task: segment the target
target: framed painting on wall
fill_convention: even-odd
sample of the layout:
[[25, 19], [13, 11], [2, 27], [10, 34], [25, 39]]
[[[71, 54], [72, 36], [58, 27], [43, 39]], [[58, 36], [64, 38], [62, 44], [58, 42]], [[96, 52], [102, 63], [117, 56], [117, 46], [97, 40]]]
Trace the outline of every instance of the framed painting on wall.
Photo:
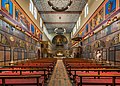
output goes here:
[[105, 6], [105, 14], [107, 15], [114, 11], [115, 11], [116, 7], [116, 0], [108, 0], [108, 1]]
[[31, 23], [31, 30], [32, 34], [35, 34], [35, 29], [33, 25]]
[[25, 26], [25, 30], [26, 28], [29, 32], [30, 28], [30, 24], [26, 17], [25, 18], [25, 14], [24, 16], [23, 13], [17, 8], [15, 8], [15, 18], [24, 28]]
[[3, 10], [9, 14], [11, 16], [13, 16], [13, 2], [12, 4], [11, 0], [4, 0], [0, 1], [2, 2], [2, 10]]

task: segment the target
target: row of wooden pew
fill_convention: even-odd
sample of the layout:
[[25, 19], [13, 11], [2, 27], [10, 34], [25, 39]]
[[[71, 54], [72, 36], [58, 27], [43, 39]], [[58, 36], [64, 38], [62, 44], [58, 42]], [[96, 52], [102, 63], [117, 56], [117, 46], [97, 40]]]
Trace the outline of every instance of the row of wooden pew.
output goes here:
[[68, 73], [71, 80], [75, 82], [74, 83], [77, 85], [75, 86], [120, 86], [120, 70], [119, 66], [112, 66], [104, 64], [94, 62], [91, 60], [82, 59], [74, 58], [64, 58], [63, 61]]
[[57, 61], [57, 59], [53, 58], [45, 58], [47, 59], [42, 59], [31, 61], [29, 61], [18, 63], [15, 65], [5, 66], [0, 68], [0, 85], [4, 86], [11, 85], [9, 86], [13, 85], [11, 86], [18, 85], [23, 85], [27, 86], [28, 84], [28, 86], [32, 85], [39, 86], [44, 86], [45, 83], [47, 79], [48, 79], [52, 72]]

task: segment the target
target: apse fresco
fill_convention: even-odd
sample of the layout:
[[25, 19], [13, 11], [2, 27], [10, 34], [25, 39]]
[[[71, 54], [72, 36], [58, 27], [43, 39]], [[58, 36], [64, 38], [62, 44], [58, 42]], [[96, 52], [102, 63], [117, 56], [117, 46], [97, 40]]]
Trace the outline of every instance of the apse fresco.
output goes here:
[[68, 43], [68, 42], [67, 38], [63, 35], [57, 35], [53, 38], [52, 42], [53, 44], [58, 45], [63, 45]]
[[30, 24], [27, 19], [23, 14], [24, 13], [20, 12], [20, 10], [16, 8], [15, 11], [15, 19], [24, 27], [26, 28], [24, 29], [30, 30]]
[[106, 15], [111, 13], [112, 12], [116, 9], [116, 0], [108, 0], [108, 2], [106, 4], [105, 9], [105, 13]]
[[11, 0], [2, 0], [2, 9], [6, 12], [10, 14], [12, 17], [13, 13], [13, 2], [12, 4]]

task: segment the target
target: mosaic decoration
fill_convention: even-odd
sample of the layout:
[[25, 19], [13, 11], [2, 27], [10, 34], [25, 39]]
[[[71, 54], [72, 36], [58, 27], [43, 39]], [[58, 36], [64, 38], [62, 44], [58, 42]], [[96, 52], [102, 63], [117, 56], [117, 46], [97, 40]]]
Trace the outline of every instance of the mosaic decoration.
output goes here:
[[4, 0], [0, 1], [2, 2], [2, 10], [3, 10], [8, 13], [12, 16], [13, 14], [13, 2], [12, 4], [11, 0]]
[[109, 0], [106, 4], [105, 9], [105, 13], [106, 15], [111, 13], [112, 12], [116, 9], [116, 0]]
[[28, 20], [27, 19], [20, 10], [16, 8], [15, 11], [15, 19], [19, 22], [21, 22], [19, 23], [29, 31], [30, 29], [30, 24]]

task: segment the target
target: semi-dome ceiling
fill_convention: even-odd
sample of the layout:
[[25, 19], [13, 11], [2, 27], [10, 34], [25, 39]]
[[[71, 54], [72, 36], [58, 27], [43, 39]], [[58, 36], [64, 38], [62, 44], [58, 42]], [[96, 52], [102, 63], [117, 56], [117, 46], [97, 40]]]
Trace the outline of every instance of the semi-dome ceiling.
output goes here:
[[52, 43], [58, 46], [62, 46], [68, 43], [68, 42], [67, 38], [63, 35], [57, 35], [52, 39]]

